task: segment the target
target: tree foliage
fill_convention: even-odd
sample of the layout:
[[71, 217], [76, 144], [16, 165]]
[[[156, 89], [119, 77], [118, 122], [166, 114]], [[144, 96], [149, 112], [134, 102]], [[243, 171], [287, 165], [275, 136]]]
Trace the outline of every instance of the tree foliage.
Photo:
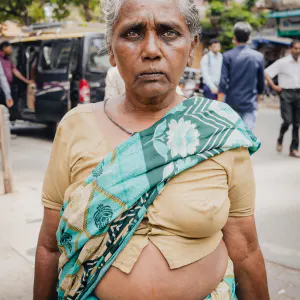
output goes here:
[[52, 10], [52, 18], [56, 21], [60, 21], [65, 19], [70, 15], [70, 11], [68, 7], [70, 1], [62, 0], [46, 0], [49, 5], [51, 6]]
[[87, 22], [93, 21], [97, 20], [98, 21], [100, 14], [99, 10], [100, 2], [99, 0], [51, 0], [44, 0], [48, 3], [50, 3], [53, 9], [53, 19], [59, 21], [67, 18], [70, 14], [70, 8], [74, 7], [79, 9], [80, 14], [83, 20]]
[[73, 4], [78, 7], [79, 7], [80, 11], [81, 14], [85, 21], [88, 22], [95, 20], [97, 20], [98, 21], [100, 17], [100, 4], [99, 0], [73, 0]]
[[42, 22], [46, 20], [44, 8], [46, 4], [50, 6], [52, 10], [52, 16], [53, 20], [58, 21], [63, 20], [69, 17], [70, 13], [70, 7], [77, 7], [84, 21], [88, 22], [93, 21], [99, 21], [100, 17], [100, 0], [0, 0], [0, 23], [9, 20], [15, 21], [23, 25], [29, 25], [36, 22]]
[[44, 17], [43, 7], [43, 2], [37, 0], [31, 1], [33, 0], [0, 0], [0, 22], [8, 20], [13, 20], [25, 25], [29, 25], [30, 23], [38, 21]]
[[262, 12], [253, 12], [252, 10], [257, 0], [246, 0], [243, 4], [239, 4], [234, 1], [228, 3], [221, 0], [214, 0], [209, 3], [209, 8], [207, 12], [207, 17], [201, 20], [201, 24], [203, 29], [208, 30], [212, 30], [218, 33], [218, 38], [222, 44], [223, 50], [227, 50], [233, 48], [232, 38], [233, 40], [233, 28], [234, 24], [240, 21], [248, 22], [255, 30], [261, 28], [264, 24], [266, 20], [266, 15]]

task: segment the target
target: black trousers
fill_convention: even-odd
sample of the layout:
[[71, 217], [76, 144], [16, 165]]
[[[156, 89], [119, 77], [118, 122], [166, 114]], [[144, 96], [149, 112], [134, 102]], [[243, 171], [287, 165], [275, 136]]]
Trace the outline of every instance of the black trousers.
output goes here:
[[6, 98], [4, 93], [2, 89], [1, 88], [0, 86], [0, 105], [5, 105], [6, 107]]
[[292, 142], [290, 146], [290, 151], [294, 150], [298, 150], [299, 146], [299, 138], [300, 116], [300, 89], [283, 89], [280, 95], [280, 102], [281, 114], [283, 121], [283, 123], [281, 127], [279, 136], [278, 141], [279, 145], [283, 143], [284, 134], [286, 133], [290, 125], [293, 125], [292, 134]]

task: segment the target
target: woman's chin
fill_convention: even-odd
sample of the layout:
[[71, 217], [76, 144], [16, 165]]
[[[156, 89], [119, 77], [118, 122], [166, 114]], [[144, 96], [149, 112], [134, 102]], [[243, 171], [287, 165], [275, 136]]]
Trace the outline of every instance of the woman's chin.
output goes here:
[[155, 83], [150, 83], [139, 88], [138, 88], [136, 92], [140, 97], [145, 98], [154, 98], [158, 97], [163, 96], [171, 92], [172, 92], [173, 88], [168, 85], [163, 84], [158, 84], [154, 82]]

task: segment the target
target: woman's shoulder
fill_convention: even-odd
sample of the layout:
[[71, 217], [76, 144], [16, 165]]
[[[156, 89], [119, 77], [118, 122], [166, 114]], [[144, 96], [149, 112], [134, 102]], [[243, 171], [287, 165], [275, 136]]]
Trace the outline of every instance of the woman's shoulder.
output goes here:
[[237, 159], [250, 159], [250, 154], [248, 148], [244, 147], [238, 147], [240, 148], [236, 148], [228, 150], [218, 155], [213, 157], [215, 159], [228, 161], [233, 161]]
[[[105, 138], [104, 130], [99, 126], [96, 115], [95, 110], [98, 105], [92, 104], [88, 104], [80, 105], [70, 110], [63, 118], [60, 122], [56, 133], [56, 137], [64, 144], [71, 149], [73, 154], [78, 152], [83, 153], [94, 151], [100, 145]], [[103, 104], [99, 103], [100, 107]]]
[[93, 112], [94, 104], [81, 104], [67, 112], [60, 122], [60, 125], [74, 121], [74, 119], [83, 118], [87, 117], [88, 118], [90, 117]]
[[62, 135], [70, 142], [76, 141], [79, 139], [94, 139], [98, 140], [103, 138], [100, 128], [96, 119], [95, 110], [96, 105], [94, 104], [89, 104], [79, 105], [68, 112], [62, 119], [59, 124], [58, 129], [58, 133]]
[[242, 147], [239, 148], [231, 149], [213, 157], [211, 159], [221, 166], [228, 172], [229, 172], [236, 166], [250, 160], [250, 156], [248, 148]]

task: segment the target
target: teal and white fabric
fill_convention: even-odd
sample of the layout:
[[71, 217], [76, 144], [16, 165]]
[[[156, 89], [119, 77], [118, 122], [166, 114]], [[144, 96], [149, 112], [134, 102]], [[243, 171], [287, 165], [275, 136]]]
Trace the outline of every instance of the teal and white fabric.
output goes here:
[[143, 219], [148, 208], [164, 188], [170, 178], [192, 167], [201, 162], [230, 149], [245, 147], [249, 149], [251, 155], [260, 148], [260, 141], [246, 127], [238, 115], [226, 104], [198, 97], [186, 100], [171, 110], [160, 120], [148, 129], [135, 134], [104, 158], [86, 179], [83, 185], [77, 189], [64, 205], [61, 212], [61, 219], [57, 233], [57, 239], [61, 254], [59, 265], [59, 272], [58, 293], [59, 299], [96, 299], [92, 294], [94, 289], [118, 255], [126, 245]]

